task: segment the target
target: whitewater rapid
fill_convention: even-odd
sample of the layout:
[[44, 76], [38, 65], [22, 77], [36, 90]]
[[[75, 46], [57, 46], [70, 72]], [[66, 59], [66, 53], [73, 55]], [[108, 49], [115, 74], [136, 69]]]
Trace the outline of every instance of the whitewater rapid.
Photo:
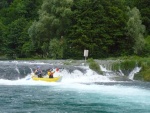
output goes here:
[[109, 78], [105, 76], [101, 75], [99, 75], [95, 72], [90, 69], [88, 68], [90, 67], [81, 67], [87, 70], [87, 72], [85, 73], [80, 72], [82, 71], [76, 70], [75, 70], [72, 72], [71, 73], [64, 69], [65, 70], [60, 70], [59, 72], [55, 72], [54, 77], [61, 76], [63, 77], [62, 81], [58, 83], [50, 83], [39, 81], [35, 81], [31, 79], [28, 78], [31, 78], [32, 74], [29, 74], [23, 78], [19, 79], [18, 77], [18, 80], [12, 80], [0, 79], [0, 85], [43, 85], [58, 84], [67, 84], [82, 83], [87, 83], [102, 82], [110, 82]]
[[[63, 65], [63, 64], [68, 61], [56, 60], [43, 60], [38, 61], [0, 61], [0, 85], [23, 85], [43, 85], [56, 84], [54, 83], [49, 83], [38, 81], [34, 81], [31, 79], [31, 73], [33, 73], [37, 66], [40, 66], [44, 73], [46, 74], [46, 70], [50, 68], [54, 68], [53, 69], [59, 68], [59, 71], [54, 74], [54, 77], [61, 76], [63, 77], [61, 82], [58, 84], [72, 84], [76, 83], [83, 84], [81, 83], [87, 84], [107, 82], [114, 82], [116, 81], [109, 78], [115, 76], [116, 76], [117, 73], [112, 72], [114, 71], [109, 70], [105, 67], [101, 65], [100, 64], [100, 69], [106, 74], [100, 75], [98, 74], [94, 71], [90, 69], [88, 65], [85, 65], [84, 61], [79, 61], [75, 63], [73, 63], [69, 65]], [[134, 74], [138, 72], [141, 69], [137, 67], [131, 71], [131, 72], [128, 77], [129, 79], [133, 80], [134, 76]], [[125, 76], [120, 70], [120, 75], [118, 76]], [[70, 64], [73, 61], [69, 61]]]

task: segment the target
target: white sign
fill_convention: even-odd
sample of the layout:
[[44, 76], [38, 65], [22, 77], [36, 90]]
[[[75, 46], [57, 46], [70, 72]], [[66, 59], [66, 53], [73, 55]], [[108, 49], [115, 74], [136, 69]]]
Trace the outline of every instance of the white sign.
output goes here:
[[88, 54], [89, 50], [84, 50], [84, 57], [88, 57]]

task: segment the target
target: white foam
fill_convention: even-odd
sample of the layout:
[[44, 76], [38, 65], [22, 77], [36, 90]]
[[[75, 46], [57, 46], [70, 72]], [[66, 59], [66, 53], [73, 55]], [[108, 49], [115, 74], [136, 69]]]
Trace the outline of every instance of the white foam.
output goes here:
[[135, 67], [130, 73], [128, 77], [129, 79], [133, 80], [134, 79], [134, 75], [140, 71], [141, 69], [141, 67]]
[[[87, 83], [102, 82], [108, 82], [110, 81], [108, 77], [102, 75], [98, 75], [98, 74], [87, 67], [84, 67], [84, 69], [88, 70], [86, 71], [88, 72], [84, 73], [78, 70], [75, 70], [72, 72], [71, 73], [64, 69], [64, 70], [57, 72], [55, 72], [54, 77], [61, 76], [63, 77], [61, 83]], [[0, 85], [26, 85], [47, 85], [52, 83], [43, 82], [39, 81], [41, 82], [33, 81], [31, 78], [31, 74], [28, 75], [24, 78], [16, 80], [8, 80], [0, 79]]]

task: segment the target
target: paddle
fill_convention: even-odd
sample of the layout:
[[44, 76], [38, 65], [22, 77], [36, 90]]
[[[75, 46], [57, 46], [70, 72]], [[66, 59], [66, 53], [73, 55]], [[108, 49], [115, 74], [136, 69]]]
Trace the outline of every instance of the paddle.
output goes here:
[[31, 79], [31, 75], [28, 75], [26, 78], [26, 80], [30, 80]]

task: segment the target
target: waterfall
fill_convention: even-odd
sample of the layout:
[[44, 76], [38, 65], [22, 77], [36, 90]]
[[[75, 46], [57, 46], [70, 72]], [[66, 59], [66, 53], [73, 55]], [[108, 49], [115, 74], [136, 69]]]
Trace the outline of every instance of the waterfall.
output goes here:
[[1, 74], [0, 75], [0, 79], [4, 79], [13, 80], [25, 78], [28, 75], [34, 72], [32, 71], [35, 70], [37, 66], [41, 66], [42, 71], [44, 76], [45, 74], [49, 68], [50, 68], [54, 69], [59, 68], [60, 74], [58, 75], [63, 75], [64, 80], [70, 78], [69, 81], [73, 80], [74, 81], [79, 81], [79, 79], [82, 81], [104, 81], [109, 81], [109, 79], [116, 80], [116, 76], [117, 77], [117, 81], [128, 80], [133, 80], [134, 76], [135, 73], [139, 72], [141, 68], [137, 67], [135, 67], [132, 71], [127, 69], [128, 73], [124, 72], [127, 70], [121, 70], [121, 69], [114, 71], [112, 69], [113, 63], [119, 61], [105, 60], [96, 60], [96, 61], [99, 65], [102, 72], [103, 72], [103, 76], [98, 74], [94, 71], [89, 68], [88, 65], [83, 65], [84, 61], [83, 60], [79, 60], [72, 62], [68, 65], [65, 65], [68, 60], [42, 60], [44, 61], [38, 60], [40, 61], [0, 61], [1, 65], [0, 66], [0, 70]]
[[17, 74], [20, 74], [20, 72], [17, 66], [16, 66], [15, 70], [19, 73]]
[[129, 79], [133, 80], [134, 79], [134, 75], [140, 71], [141, 69], [141, 67], [135, 67], [130, 73], [128, 77]]
[[116, 71], [111, 70], [111, 68], [110, 68], [112, 64], [111, 64], [108, 65], [108, 62], [106, 66], [103, 62], [103, 65], [100, 65], [100, 68], [103, 73], [103, 75], [113, 78], [113, 77], [117, 77], [121, 79], [118, 80], [133, 80], [134, 79], [134, 75], [140, 71], [141, 69], [141, 67], [137, 67], [137, 66], [132, 70], [131, 71], [127, 70], [122, 70], [120, 69]]

